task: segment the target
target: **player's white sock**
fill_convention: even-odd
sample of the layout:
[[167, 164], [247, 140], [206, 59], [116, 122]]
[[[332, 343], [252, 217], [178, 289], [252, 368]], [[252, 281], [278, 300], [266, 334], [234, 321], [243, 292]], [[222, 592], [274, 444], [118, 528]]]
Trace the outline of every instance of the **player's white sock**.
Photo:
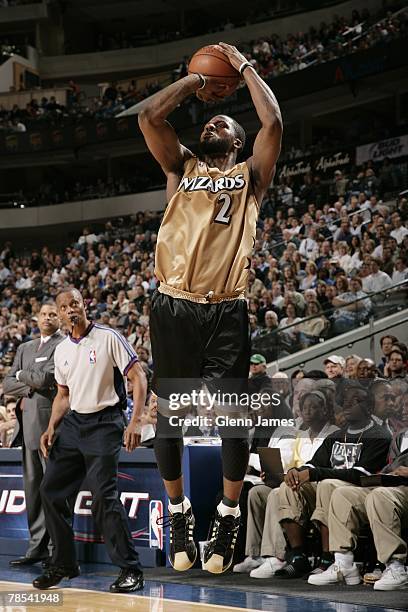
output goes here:
[[185, 496], [183, 502], [178, 504], [174, 504], [168, 503], [168, 508], [171, 513], [171, 514], [180, 513], [184, 513], [191, 507], [191, 503], [189, 499], [186, 497]]
[[217, 509], [218, 513], [222, 516], [231, 515], [235, 517], [235, 518], [239, 516], [240, 516], [241, 512], [240, 511], [239, 505], [236, 505], [238, 506], [232, 508], [226, 505], [222, 501], [218, 504]]
[[335, 563], [341, 567], [350, 568], [353, 566], [354, 559], [354, 555], [352, 551], [348, 551], [343, 553], [339, 552], [335, 552]]

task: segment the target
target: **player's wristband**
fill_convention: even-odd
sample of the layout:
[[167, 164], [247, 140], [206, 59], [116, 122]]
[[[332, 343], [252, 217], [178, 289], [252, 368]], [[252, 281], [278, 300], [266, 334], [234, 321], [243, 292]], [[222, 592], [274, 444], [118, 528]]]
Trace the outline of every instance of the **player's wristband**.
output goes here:
[[241, 76], [243, 75], [244, 70], [248, 67], [252, 67], [252, 64], [250, 62], [246, 61], [242, 63], [238, 70]]
[[200, 79], [200, 88], [199, 86], [197, 90], [201, 90], [205, 88], [206, 84], [206, 80], [204, 76], [198, 73], [198, 75]]

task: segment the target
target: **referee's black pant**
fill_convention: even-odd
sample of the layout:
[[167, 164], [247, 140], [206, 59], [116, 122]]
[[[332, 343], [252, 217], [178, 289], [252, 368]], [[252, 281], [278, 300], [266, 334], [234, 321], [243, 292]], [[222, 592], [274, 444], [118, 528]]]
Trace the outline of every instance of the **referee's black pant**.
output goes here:
[[71, 412], [63, 419], [56, 441], [51, 449], [44, 478], [41, 485], [41, 496], [43, 504], [47, 529], [54, 546], [54, 550], [51, 562], [53, 566], [72, 567], [77, 565], [72, 524], [72, 513], [68, 500], [77, 494], [84, 478], [93, 498], [91, 509], [94, 520], [99, 531], [103, 536], [112, 563], [122, 568], [130, 567], [141, 570], [138, 556], [133, 544], [124, 508], [119, 499], [117, 484], [118, 461], [123, 438], [124, 422], [122, 412], [118, 407], [109, 407], [99, 412], [87, 414]]

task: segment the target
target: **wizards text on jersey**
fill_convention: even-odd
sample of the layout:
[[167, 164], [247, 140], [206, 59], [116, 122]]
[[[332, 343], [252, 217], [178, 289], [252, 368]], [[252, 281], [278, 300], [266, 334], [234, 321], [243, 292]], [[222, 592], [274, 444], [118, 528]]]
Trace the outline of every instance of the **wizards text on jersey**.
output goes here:
[[206, 176], [183, 177], [178, 187], [178, 191], [184, 191], [188, 192], [204, 190], [214, 193], [227, 190], [229, 191], [240, 190], [244, 188], [246, 183], [243, 174], [238, 174], [232, 177], [224, 176], [216, 179]]

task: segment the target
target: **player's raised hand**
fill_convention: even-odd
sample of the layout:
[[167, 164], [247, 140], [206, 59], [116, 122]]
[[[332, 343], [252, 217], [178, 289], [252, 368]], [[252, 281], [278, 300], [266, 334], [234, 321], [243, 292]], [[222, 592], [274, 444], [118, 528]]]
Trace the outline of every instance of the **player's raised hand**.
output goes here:
[[225, 97], [225, 93], [228, 89], [228, 85], [218, 77], [202, 76], [205, 80], [205, 85], [203, 89], [198, 89], [196, 92], [196, 97], [202, 101], [207, 103], [210, 102], [215, 102], [219, 100], [223, 100]]
[[247, 58], [234, 46], [221, 42], [215, 46], [223, 53], [227, 56], [232, 66], [238, 71], [242, 64], [248, 62]]

